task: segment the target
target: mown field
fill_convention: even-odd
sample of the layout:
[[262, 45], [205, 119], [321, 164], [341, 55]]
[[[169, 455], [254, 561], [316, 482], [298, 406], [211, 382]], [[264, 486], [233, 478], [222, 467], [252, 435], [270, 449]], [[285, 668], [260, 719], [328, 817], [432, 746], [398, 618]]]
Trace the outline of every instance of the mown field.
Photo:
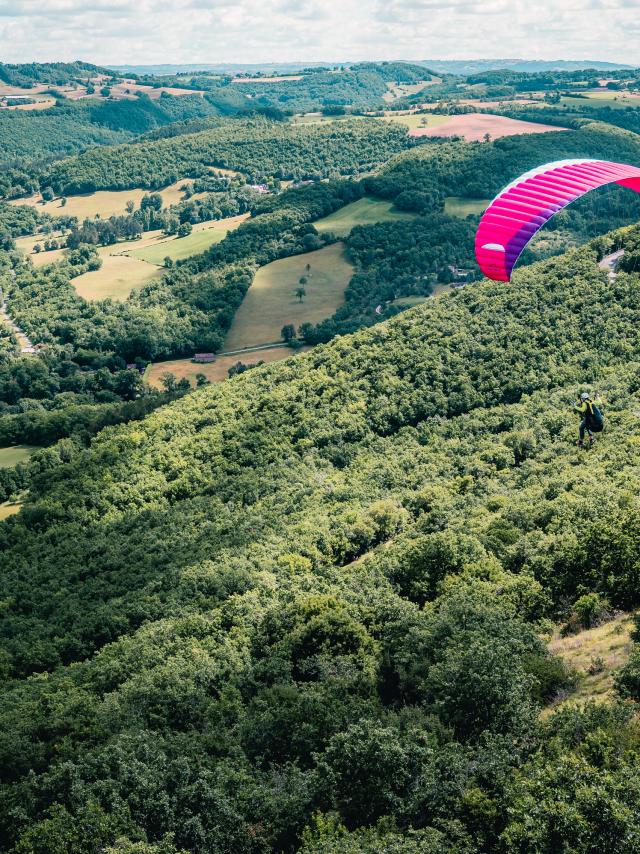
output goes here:
[[[151, 191], [141, 189], [132, 189], [120, 191], [98, 191], [88, 194], [68, 196], [64, 205], [60, 198], [44, 203], [40, 194], [11, 202], [15, 204], [26, 204], [37, 207], [40, 212], [47, 213], [53, 216], [75, 216], [81, 221], [87, 218], [94, 218], [98, 216], [104, 219], [126, 213], [126, 206], [129, 201], [133, 201], [136, 208], [139, 208], [141, 199]], [[179, 203], [182, 199], [183, 195], [180, 189], [189, 179], [181, 179], [159, 191], [163, 199], [163, 206], [167, 207]]]
[[[224, 343], [224, 350], [235, 350], [279, 341], [282, 327], [290, 322], [297, 327], [304, 322], [317, 323], [331, 316], [342, 303], [345, 289], [353, 273], [353, 265], [346, 259], [343, 243], [337, 243], [319, 250], [275, 261], [259, 269], [233, 321]], [[308, 275], [308, 282], [305, 286], [306, 294], [302, 303], [295, 295], [300, 277]], [[306, 273], [305, 267], [307, 263], [311, 266], [310, 274]]]
[[481, 214], [489, 204], [490, 200], [486, 199], [470, 199], [454, 196], [445, 198], [445, 213], [451, 216], [455, 216], [463, 218], [471, 214]]
[[328, 216], [317, 221], [313, 224], [319, 232], [332, 232], [338, 235], [347, 235], [355, 225], [367, 225], [385, 221], [408, 220], [415, 218], [415, 214], [398, 210], [394, 207], [391, 201], [365, 197], [341, 208]]
[[538, 134], [552, 132], [566, 131], [566, 128], [508, 118], [496, 115], [477, 113], [440, 117], [445, 119], [444, 123], [439, 121], [436, 126], [418, 127], [410, 131], [410, 136], [423, 136], [436, 137], [440, 136], [455, 137], [461, 137], [469, 141], [482, 141], [487, 134], [493, 139], [524, 134]]
[[11, 468], [20, 462], [27, 460], [38, 448], [26, 445], [17, 445], [3, 448], [0, 448], [0, 468]]
[[428, 128], [437, 127], [446, 123], [452, 118], [447, 115], [416, 113], [406, 113], [406, 114], [391, 112], [385, 113], [384, 119], [399, 124], [406, 126], [409, 130], [414, 130], [422, 128]]
[[248, 216], [247, 214], [211, 222], [199, 223], [193, 226], [193, 231], [189, 236], [180, 238], [173, 236], [160, 239], [156, 238], [152, 241], [145, 241], [145, 245], [138, 245], [134, 248], [126, 250], [128, 256], [156, 265], [162, 265], [165, 258], [169, 257], [173, 260], [181, 260], [204, 251], [212, 245], [221, 241], [229, 231], [239, 226]]
[[118, 251], [118, 245], [106, 247], [100, 247], [98, 251], [102, 259], [102, 265], [99, 270], [87, 272], [73, 279], [72, 282], [78, 295], [89, 301], [94, 301], [109, 298], [119, 301], [125, 301], [131, 293], [133, 289], [141, 287], [161, 274], [161, 268]]
[[215, 362], [207, 364], [196, 364], [190, 359], [173, 360], [155, 363], [146, 369], [145, 376], [145, 381], [154, 388], [162, 389], [162, 376], [166, 373], [172, 373], [178, 380], [187, 378], [191, 384], [195, 386], [197, 374], [204, 374], [210, 382], [218, 382], [228, 379], [228, 369], [240, 361], [246, 365], [255, 365], [261, 361], [268, 363], [279, 361], [292, 357], [311, 348], [303, 347], [294, 352], [289, 347], [274, 347], [231, 356], [218, 356]]

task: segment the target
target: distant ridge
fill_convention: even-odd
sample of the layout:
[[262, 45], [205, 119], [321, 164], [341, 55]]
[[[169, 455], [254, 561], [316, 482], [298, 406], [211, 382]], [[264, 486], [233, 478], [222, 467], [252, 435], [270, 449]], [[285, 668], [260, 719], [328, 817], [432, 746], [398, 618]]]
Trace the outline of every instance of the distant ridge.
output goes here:
[[[630, 65], [592, 60], [550, 60], [501, 59], [486, 59], [452, 60], [408, 60], [399, 59], [395, 61], [422, 65], [436, 71], [461, 75], [472, 75], [483, 71], [507, 69], [523, 72], [536, 72], [558, 70], [571, 71], [584, 69], [613, 70], [632, 68]], [[361, 63], [351, 60], [341, 62], [285, 62], [263, 63], [216, 63], [116, 65], [108, 66], [114, 70], [127, 73], [168, 75], [201, 71], [213, 71], [222, 74], [235, 74], [245, 72], [256, 72], [282, 74], [298, 72], [304, 69], [321, 68], [349, 67]], [[371, 63], [382, 64], [383, 61], [373, 59]]]
[[486, 71], [507, 69], [513, 71], [529, 73], [552, 71], [575, 71], [584, 69], [609, 70], [618, 70], [634, 67], [630, 65], [591, 60], [557, 60], [553, 61], [516, 59], [440, 60], [425, 59], [418, 62], [438, 72], [449, 73], [466, 76]]

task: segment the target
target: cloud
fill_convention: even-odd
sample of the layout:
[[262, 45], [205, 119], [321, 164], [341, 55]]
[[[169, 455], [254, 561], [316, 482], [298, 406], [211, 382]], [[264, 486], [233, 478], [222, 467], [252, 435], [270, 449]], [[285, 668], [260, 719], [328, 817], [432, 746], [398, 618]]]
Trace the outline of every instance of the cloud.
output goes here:
[[638, 0], [536, 0], [376, 0], [177, 0], [164, 4], [149, 0], [0, 0], [0, 40], [4, 62], [68, 60], [79, 58], [100, 64], [189, 63], [219, 62], [260, 63], [283, 61], [336, 61], [365, 59], [490, 58], [509, 56], [542, 59], [601, 59], [631, 63], [636, 62]]

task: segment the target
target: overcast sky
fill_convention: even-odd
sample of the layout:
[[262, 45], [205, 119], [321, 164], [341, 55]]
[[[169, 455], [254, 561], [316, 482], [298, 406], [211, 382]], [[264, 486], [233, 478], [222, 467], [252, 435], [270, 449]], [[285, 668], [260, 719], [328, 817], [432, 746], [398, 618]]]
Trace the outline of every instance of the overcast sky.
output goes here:
[[377, 59], [445, 59], [513, 57], [532, 59], [597, 59], [640, 65], [640, 0], [320, 0], [157, 0], [0, 0], [0, 61], [15, 62], [80, 59], [106, 65], [117, 64], [225, 62], [326, 61]]

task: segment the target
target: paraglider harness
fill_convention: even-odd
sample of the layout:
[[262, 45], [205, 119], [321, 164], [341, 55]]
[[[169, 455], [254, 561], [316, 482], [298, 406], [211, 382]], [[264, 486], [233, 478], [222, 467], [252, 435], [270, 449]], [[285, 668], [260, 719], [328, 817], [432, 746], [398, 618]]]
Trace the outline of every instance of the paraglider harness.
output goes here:
[[[579, 444], [583, 444], [585, 430], [589, 435], [602, 432], [604, 427], [604, 417], [599, 407], [589, 398], [579, 400], [581, 401], [575, 406], [583, 417], [580, 426], [580, 433]], [[593, 441], [591, 437], [589, 441]]]

